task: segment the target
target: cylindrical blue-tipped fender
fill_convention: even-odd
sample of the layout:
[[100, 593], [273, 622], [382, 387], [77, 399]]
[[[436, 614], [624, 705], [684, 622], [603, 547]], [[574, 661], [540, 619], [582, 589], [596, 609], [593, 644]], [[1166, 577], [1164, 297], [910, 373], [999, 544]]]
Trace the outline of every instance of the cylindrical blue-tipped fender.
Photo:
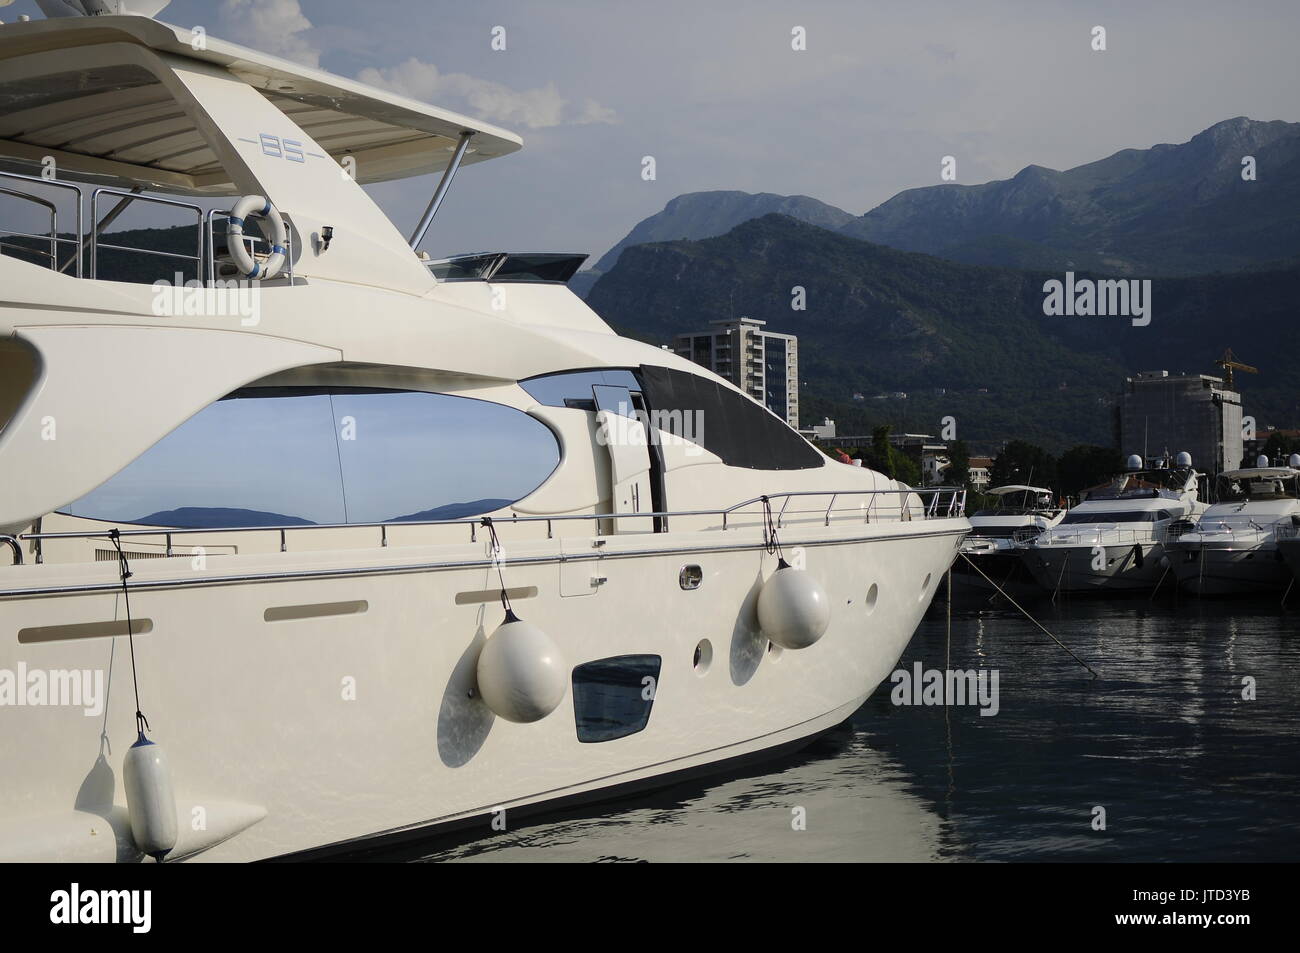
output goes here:
[[540, 720], [556, 709], [564, 698], [567, 690], [568, 674], [566, 664], [553, 640], [539, 627], [520, 620], [511, 612], [487, 640], [479, 656], [476, 673], [479, 694], [484, 702], [497, 715], [512, 722], [528, 723]]
[[812, 645], [823, 635], [829, 624], [831, 612], [829, 599], [819, 583], [807, 572], [790, 566], [781, 560], [776, 571], [763, 583], [757, 602], [757, 612], [760, 629], [767, 638], [778, 646], [788, 649], [801, 649]]
[[137, 742], [126, 752], [123, 776], [132, 835], [138, 850], [160, 861], [176, 844], [178, 835], [177, 812], [171, 773], [165, 750], [140, 733]]

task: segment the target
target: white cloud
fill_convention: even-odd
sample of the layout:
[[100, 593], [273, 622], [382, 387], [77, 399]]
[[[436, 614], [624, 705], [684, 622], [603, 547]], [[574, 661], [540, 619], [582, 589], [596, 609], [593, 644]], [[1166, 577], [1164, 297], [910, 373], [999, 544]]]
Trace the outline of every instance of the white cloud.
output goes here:
[[221, 16], [231, 35], [239, 42], [267, 53], [313, 67], [319, 67], [321, 52], [305, 34], [313, 29], [313, 25], [303, 13], [298, 0], [222, 0]]
[[475, 115], [492, 121], [535, 129], [567, 124], [613, 123], [617, 121], [616, 112], [588, 98], [580, 110], [572, 110], [554, 84], [522, 91], [494, 81], [481, 79], [462, 73], [441, 73], [435, 65], [412, 57], [393, 67], [385, 69], [366, 68], [357, 76], [361, 82], [380, 87], [427, 102], [441, 104], [453, 101]]

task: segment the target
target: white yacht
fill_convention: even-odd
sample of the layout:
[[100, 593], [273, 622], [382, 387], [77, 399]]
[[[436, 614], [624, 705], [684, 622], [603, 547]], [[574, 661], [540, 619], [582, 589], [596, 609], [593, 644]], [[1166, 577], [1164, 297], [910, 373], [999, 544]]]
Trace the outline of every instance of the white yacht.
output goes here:
[[1293, 454], [1287, 466], [1271, 466], [1267, 457], [1259, 457], [1255, 467], [1222, 472], [1217, 479], [1218, 501], [1207, 508], [1196, 523], [1174, 537], [1169, 544], [1169, 556], [1181, 589], [1199, 595], [1225, 595], [1285, 589], [1292, 577], [1278, 547], [1279, 536], [1291, 535], [1300, 522], [1300, 455]]
[[1142, 458], [1135, 454], [1128, 459], [1129, 470], [1106, 485], [1087, 491], [1084, 500], [1069, 510], [1059, 524], [1021, 545], [1021, 559], [1039, 585], [1050, 592], [1123, 591], [1156, 589], [1171, 566], [1165, 551], [1168, 530], [1174, 522], [1196, 518], [1206, 507], [1199, 500], [1199, 475], [1192, 467], [1190, 455], [1180, 452], [1171, 467], [1164, 459], [1144, 470]]
[[986, 598], [997, 593], [994, 584], [1013, 598], [1038, 592], [1038, 587], [1020, 559], [1019, 546], [1058, 524], [1066, 513], [1050, 489], [1023, 485], [1008, 485], [984, 491], [996, 499], [996, 507], [977, 511], [969, 517], [972, 529], [961, 549], [961, 554], [952, 567], [952, 582], [955, 595], [963, 591]]
[[[846, 719], [892, 670], [968, 531], [961, 490], [918, 495], [878, 473], [831, 462], [774, 414], [707, 370], [667, 351], [618, 336], [565, 286], [584, 256], [489, 253], [432, 262], [416, 250], [458, 167], [516, 152], [518, 136], [467, 117], [138, 15], [120, 14], [0, 25], [0, 197], [29, 210], [0, 239], [0, 589], [0, 858], [14, 860], [258, 859], [364, 849], [459, 824], [492, 835], [534, 809], [668, 781], [798, 746]], [[414, 235], [403, 237], [361, 186], [441, 170], [438, 187]], [[107, 225], [140, 205], [188, 220], [187, 248], [137, 256]], [[183, 269], [186, 288], [156, 283]], [[154, 277], [122, 280], [156, 263]]]

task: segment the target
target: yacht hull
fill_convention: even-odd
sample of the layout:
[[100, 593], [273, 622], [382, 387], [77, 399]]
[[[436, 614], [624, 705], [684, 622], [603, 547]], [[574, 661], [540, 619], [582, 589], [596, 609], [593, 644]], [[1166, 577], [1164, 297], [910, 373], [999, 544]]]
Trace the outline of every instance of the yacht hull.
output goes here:
[[1294, 580], [1300, 583], [1300, 536], [1278, 540], [1278, 549], [1284, 564], [1289, 570]]
[[[172, 764], [181, 834], [171, 859], [251, 861], [324, 848], [363, 849], [378, 839], [441, 825], [480, 826], [486, 837], [510, 826], [511, 812], [562, 799], [585, 798], [791, 747], [845, 720], [890, 672], [929, 604], [969, 525], [957, 518], [787, 533], [786, 554], [798, 549], [831, 600], [831, 625], [816, 645], [777, 652], [758, 629], [754, 608], [761, 583], [776, 567], [756, 531], [541, 540], [509, 546], [504, 572], [518, 614], [550, 635], [567, 666], [624, 655], [658, 655], [662, 663], [646, 728], [611, 741], [585, 744], [576, 738], [573, 684], [559, 708], [533, 724], [498, 719], [477, 696], [475, 670], [480, 649], [502, 619], [496, 570], [483, 564], [484, 545], [381, 548], [359, 561], [355, 551], [213, 557], [201, 572], [185, 556], [134, 562], [131, 600], [141, 704]], [[7, 711], [0, 760], [17, 768], [0, 789], [0, 855], [11, 860], [138, 860], [125, 818], [121, 761], [134, 737], [134, 703], [126, 637], [94, 635], [93, 624], [124, 618], [114, 563], [0, 567], [0, 614], [5, 632], [0, 671], [103, 671], [106, 706], [89, 716], [84, 706], [27, 704]], [[687, 563], [702, 566], [704, 582], [693, 592], [681, 589], [678, 574]], [[700, 668], [695, 650], [706, 639], [710, 661]]]
[[[1166, 572], [1167, 562], [1163, 560], [1164, 546], [1160, 543], [1126, 543], [1100, 546], [1086, 545], [1031, 546], [1021, 551], [1021, 557], [1026, 568], [1040, 587], [1049, 591], [1088, 592], [1149, 591], [1157, 586]], [[1105, 551], [1104, 565], [1097, 569], [1097, 548]]]
[[1284, 589], [1292, 577], [1277, 547], [1273, 545], [1249, 546], [1205, 542], [1197, 543], [1173, 544], [1169, 555], [1181, 590], [1195, 595], [1214, 596], [1271, 592]]
[[1000, 590], [1015, 599], [1030, 598], [1041, 595], [1041, 589], [1025, 565], [1016, 549], [998, 552], [979, 554], [966, 554], [973, 566], [963, 558], [957, 558], [952, 568], [952, 599], [958, 603], [986, 602], [991, 598], [998, 598]]

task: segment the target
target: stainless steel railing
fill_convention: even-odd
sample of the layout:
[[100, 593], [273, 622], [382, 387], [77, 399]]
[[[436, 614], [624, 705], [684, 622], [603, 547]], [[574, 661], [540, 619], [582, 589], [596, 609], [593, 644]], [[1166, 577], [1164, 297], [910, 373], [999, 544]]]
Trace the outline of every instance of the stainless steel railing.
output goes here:
[[[48, 235], [0, 227], [0, 235], [10, 235], [49, 243], [49, 251], [14, 242], [10, 247], [25, 254], [48, 258], [51, 270], [62, 272], [75, 263], [75, 277], [83, 277], [87, 270], [91, 278], [98, 278], [100, 248], [116, 252], [164, 258], [193, 263], [197, 280], [204, 281], [205, 272], [209, 286], [216, 280], [216, 255], [213, 227], [215, 217], [230, 214], [224, 210], [205, 210], [197, 204], [110, 188], [96, 188], [91, 193], [89, 205], [91, 229], [85, 232], [83, 217], [84, 191], [80, 186], [58, 180], [9, 172], [0, 172], [0, 178], [68, 191], [75, 199], [76, 237], [62, 237], [58, 231], [58, 209], [55, 203], [30, 191], [0, 187], [0, 194], [40, 206], [49, 214], [50, 226]], [[111, 243], [103, 240], [102, 232], [130, 203], [139, 201], [195, 214], [195, 255]], [[291, 219], [284, 214], [290, 233], [286, 238], [286, 275], [293, 284], [293, 252]], [[100, 220], [100, 197], [113, 197], [118, 201]], [[244, 240], [253, 253], [260, 241], [256, 236], [245, 236]], [[73, 246], [71, 257], [61, 262], [60, 249], [68, 245]]]
[[[61, 238], [57, 231], [57, 210], [51, 202], [26, 192], [4, 189], [4, 194], [47, 207], [51, 213], [51, 230], [49, 238], [51, 243], [50, 268], [56, 271], [62, 270], [58, 260], [58, 247], [61, 242], [76, 245], [72, 260], [76, 262], [76, 276], [81, 278], [83, 271], [83, 250], [82, 245], [83, 225], [82, 208], [83, 190], [78, 186], [56, 180], [10, 172], [0, 172], [0, 178], [36, 183], [40, 186], [72, 192], [76, 198], [75, 218], [77, 238]], [[44, 240], [46, 236], [32, 234], [10, 230], [0, 229], [6, 233]]]
[[[490, 517], [492, 525], [535, 523], [546, 523], [547, 539], [554, 537], [554, 523], [608, 520], [631, 516], [638, 518], [669, 517], [721, 517], [720, 532], [737, 526], [735, 516], [747, 508], [760, 507], [747, 515], [762, 519], [764, 501], [784, 500], [780, 513], [785, 513], [793, 498], [830, 497], [831, 503], [824, 512], [821, 508], [797, 512], [809, 515], [820, 515], [825, 526], [829, 527], [834, 499], [846, 497], [871, 497], [870, 503], [836, 511], [845, 515], [836, 519], [847, 520], [860, 516], [863, 523], [870, 524], [877, 497], [890, 496], [899, 497], [898, 521], [952, 519], [964, 515], [966, 491], [960, 488], [888, 490], [795, 491], [757, 497], [719, 509], [652, 512], [631, 514], [607, 513]], [[173, 537], [235, 533], [278, 533], [281, 552], [287, 552], [288, 534], [316, 530], [379, 529], [379, 546], [387, 547], [389, 529], [405, 527], [462, 526], [468, 529], [470, 542], [477, 542], [479, 529], [489, 517], [418, 521], [390, 521], [332, 524], [304, 524], [280, 526], [175, 528], [153, 528], [118, 530], [119, 537], [163, 537], [165, 544], [165, 556], [173, 556]], [[112, 537], [112, 531], [37, 532], [1, 537], [0, 542], [11, 546], [15, 554], [15, 565], [22, 562], [21, 543], [28, 541], [40, 542], [55, 539], [106, 539]], [[913, 518], [911, 497], [916, 497], [923, 515]], [[920, 499], [923, 494], [932, 497], [927, 502]]]
[[[196, 278], [202, 275], [203, 245], [202, 225], [203, 209], [198, 205], [131, 192], [105, 188], [98, 188], [93, 191], [91, 198], [90, 277], [98, 278], [98, 252], [101, 247], [111, 250], [191, 261], [195, 262]], [[115, 245], [101, 241], [98, 208], [100, 195], [119, 196], [119, 208], [124, 202], [137, 201], [190, 211], [196, 214], [195, 226], [196, 230], [197, 254], [193, 256], [144, 248]]]

